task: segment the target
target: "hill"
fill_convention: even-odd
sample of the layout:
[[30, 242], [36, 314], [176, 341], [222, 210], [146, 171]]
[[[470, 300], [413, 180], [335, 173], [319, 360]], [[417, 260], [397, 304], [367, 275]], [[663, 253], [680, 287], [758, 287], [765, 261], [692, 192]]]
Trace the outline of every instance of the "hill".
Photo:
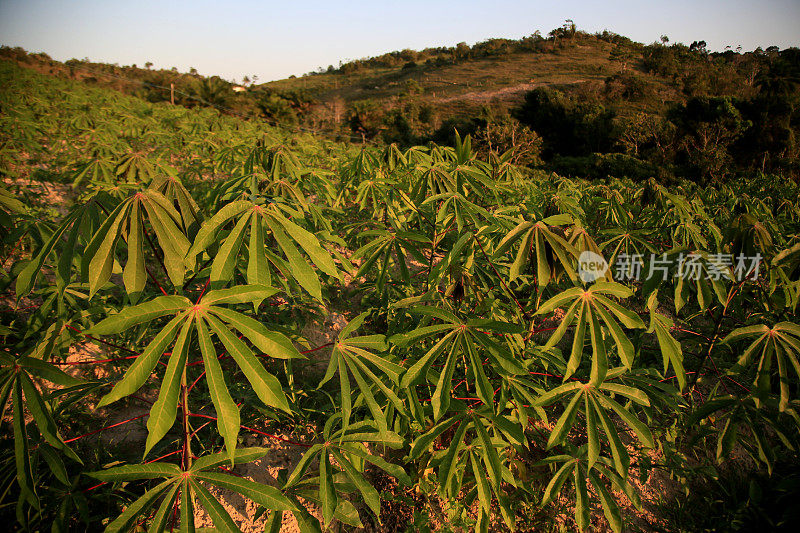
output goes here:
[[28, 54], [18, 49], [2, 48], [1, 55], [38, 71], [119, 90], [153, 102], [170, 101], [189, 107], [212, 106], [225, 113], [320, 132], [333, 139], [393, 143], [405, 148], [431, 141], [453, 145], [456, 131], [473, 136], [479, 153], [512, 151], [514, 162], [580, 177], [628, 176], [636, 179], [685, 177], [707, 181], [724, 180], [737, 173], [768, 172], [792, 179], [800, 178], [800, 91], [800, 53], [797, 49], [708, 52], [704, 41], [670, 44], [665, 36], [661, 42], [645, 45], [608, 31], [592, 35], [568, 25], [554, 30], [546, 37], [536, 34], [518, 40], [492, 39], [474, 45], [398, 51], [341, 64], [296, 77], [259, 84], [248, 78], [242, 87], [216, 77], [131, 66], [105, 65], [75, 60], [59, 64], [43, 54]]
[[[495, 104], [506, 110], [520, 103], [525, 92], [537, 87], [567, 88], [581, 84], [604, 83], [607, 78], [620, 71], [621, 65], [610, 58], [610, 52], [615, 48], [612, 43], [586, 35], [576, 35], [572, 41], [554, 44], [546, 39], [541, 40], [542, 46], [519, 49], [508, 47], [489, 52], [478, 52], [480, 45], [459, 57], [453, 48], [448, 58], [442, 52], [432, 58], [424, 52], [404, 51], [399, 55], [409, 58], [408, 62], [394, 66], [379, 66], [386, 63], [379, 58], [364, 61], [364, 66], [350, 67], [350, 62], [336, 70], [266, 83], [261, 86], [279, 91], [304, 91], [314, 98], [328, 104], [340, 98], [347, 104], [374, 99], [396, 102], [409, 93], [409, 85], [444, 118], [460, 113], [476, 112], [483, 106]], [[648, 82], [667, 90], [663, 80], [656, 76], [647, 76]]]

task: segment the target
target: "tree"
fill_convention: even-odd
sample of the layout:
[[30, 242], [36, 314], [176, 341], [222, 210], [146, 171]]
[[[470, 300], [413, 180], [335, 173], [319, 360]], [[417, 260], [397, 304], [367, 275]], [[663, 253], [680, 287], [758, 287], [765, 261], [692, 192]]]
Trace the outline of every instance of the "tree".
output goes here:
[[195, 87], [194, 94], [201, 102], [207, 105], [218, 106], [223, 106], [227, 105], [229, 99], [232, 94], [230, 84], [216, 76], [208, 78], [204, 78], [199, 81]]
[[572, 19], [566, 19], [563, 25], [564, 35], [569, 38], [573, 38], [576, 33], [576, 26]]
[[680, 150], [679, 161], [689, 174], [701, 179], [718, 180], [731, 172], [730, 164], [732, 160], [729, 148], [744, 132], [751, 124], [745, 119], [729, 97], [697, 97], [691, 99], [684, 105], [673, 108], [670, 112], [670, 119], [678, 128]]
[[611, 150], [615, 143], [613, 121], [615, 113], [602, 105], [572, 100], [559, 91], [543, 88], [538, 88], [526, 94], [523, 105], [514, 112], [516, 118], [543, 137], [543, 154], [546, 159], [556, 154], [567, 155], [585, 155], [595, 152], [606, 152]]
[[703, 39], [699, 41], [693, 41], [689, 48], [689, 52], [694, 52], [699, 53], [704, 55], [708, 53], [706, 48], [707, 44]]
[[457, 62], [463, 61], [469, 58], [471, 50], [469, 46], [465, 42], [461, 42], [456, 45], [453, 53], [454, 59]]
[[372, 101], [362, 101], [354, 103], [347, 111], [345, 118], [353, 132], [359, 134], [364, 139], [374, 137], [383, 127], [382, 123], [384, 112], [376, 102]]

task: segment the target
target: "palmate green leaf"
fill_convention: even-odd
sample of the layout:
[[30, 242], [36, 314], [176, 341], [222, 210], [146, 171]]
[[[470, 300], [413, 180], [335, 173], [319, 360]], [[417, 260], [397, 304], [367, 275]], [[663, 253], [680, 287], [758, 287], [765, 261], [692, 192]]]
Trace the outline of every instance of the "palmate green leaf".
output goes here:
[[171, 485], [178, 483], [175, 479], [169, 479], [149, 490], [142, 496], [127, 507], [124, 512], [106, 527], [105, 533], [122, 533], [129, 530], [136, 520], [148, 511], [155, 503], [158, 498], [168, 491]]
[[189, 482], [189, 478], [184, 478], [181, 482], [181, 501], [179, 517], [180, 527], [179, 531], [182, 533], [195, 533], [194, 499]]
[[175, 502], [178, 492], [181, 488], [181, 484], [176, 482], [166, 493], [162, 500], [162, 502], [152, 519], [147, 533], [160, 533], [166, 530], [168, 520], [171, 518]]
[[780, 397], [779, 410], [784, 411], [788, 409], [791, 401], [789, 387], [790, 380], [789, 373], [789, 368], [793, 369], [796, 378], [800, 378], [800, 326], [790, 322], [781, 322], [776, 324], [771, 328], [765, 325], [749, 326], [736, 329], [723, 339], [723, 343], [730, 345], [742, 339], [756, 338], [745, 349], [735, 364], [730, 368], [729, 372], [742, 372], [750, 363], [758, 352], [759, 358], [756, 378], [754, 382], [757, 390], [756, 395], [757, 400], [762, 401], [771, 389], [771, 377], [775, 369], [772, 363], [774, 359], [777, 364], [777, 372], [779, 379], [779, 391]]
[[196, 316], [196, 326], [201, 352], [205, 367], [207, 385], [216, 413], [218, 430], [224, 441], [231, 465], [235, 463], [235, 455], [240, 424], [240, 411], [230, 394], [226, 385], [223, 372], [220, 364], [211, 338], [204, 321]]
[[59, 227], [36, 255], [17, 276], [15, 288], [16, 292], [16, 296], [18, 300], [29, 293], [35, 284], [37, 277], [45, 262], [69, 227], [80, 217], [80, 212], [76, 211], [66, 216]]
[[352, 482], [376, 517], [380, 524], [380, 497], [376, 489], [369, 484], [363, 476], [344, 455], [335, 449], [331, 449], [331, 453], [336, 460], [338, 465], [343, 469], [348, 479]]
[[[180, 331], [187, 336], [178, 340], [186, 345], [190, 340], [192, 325], [195, 319], [204, 321], [225, 346], [250, 381], [260, 399], [269, 405], [288, 412], [289, 406], [278, 380], [266, 371], [248, 346], [233, 334], [230, 329], [215, 317], [219, 317], [238, 330], [259, 349], [276, 358], [299, 358], [303, 357], [285, 336], [280, 333], [267, 330], [263, 325], [240, 313], [208, 303], [247, 303], [274, 293], [275, 289], [263, 286], [244, 286], [235, 288], [208, 292], [195, 306], [185, 297], [172, 296], [158, 297], [153, 300], [129, 308], [98, 323], [91, 331], [95, 334], [117, 333], [167, 314], [181, 312], [158, 332], [142, 353], [134, 361], [123, 378], [97, 405], [101, 407], [135, 392], [148, 380], [162, 355]], [[174, 349], [168, 365], [169, 387], [175, 387], [176, 373], [181, 374], [185, 366], [185, 358]], [[212, 353], [208, 338], [204, 335], [201, 340], [208, 354]], [[161, 387], [166, 397], [172, 398], [175, 388], [164, 389], [166, 381]], [[162, 413], [168, 418], [170, 410], [166, 404], [157, 402], [160, 409], [168, 409]], [[167, 423], [166, 419], [159, 423], [159, 433]], [[215, 385], [223, 385], [224, 381], [216, 380]], [[156, 424], [155, 419], [151, 417], [149, 423]], [[218, 396], [218, 400], [223, 401], [222, 396]]]
[[270, 450], [269, 448], [253, 447], [237, 448], [232, 461], [231, 460], [232, 456], [228, 450], [214, 454], [204, 455], [193, 462], [189, 470], [194, 471], [209, 470], [232, 463], [235, 464], [243, 464], [251, 462], [261, 458], [268, 454]]
[[19, 372], [17, 379], [21, 384], [25, 397], [26, 405], [32, 416], [40, 433], [46, 442], [54, 448], [58, 449], [73, 460], [80, 463], [82, 462], [78, 456], [64, 443], [60, 435], [56, 424], [50, 412], [49, 408], [42, 398], [35, 386], [26, 372]]
[[189, 247], [189, 242], [181, 227], [181, 218], [171, 203], [159, 193], [154, 190], [147, 189], [134, 194], [119, 204], [95, 233], [85, 251], [82, 260], [82, 276], [88, 278], [90, 298], [109, 280], [118, 242], [121, 238], [128, 243], [128, 257], [123, 274], [123, 279], [127, 292], [134, 297], [140, 293], [146, 279], [143, 243], [145, 242], [145, 219], [149, 222], [163, 255], [163, 264], [172, 283], [176, 287], [182, 284], [186, 267], [185, 260]]
[[323, 523], [330, 524], [332, 518], [337, 504], [337, 497], [334, 485], [332, 467], [327, 449], [323, 447], [323, 452], [320, 458], [319, 465], [319, 497], [322, 507]]
[[16, 475], [17, 482], [20, 488], [22, 498], [35, 508], [39, 509], [39, 501], [36, 492], [31, 469], [28, 437], [25, 425], [24, 413], [23, 409], [24, 405], [23, 395], [20, 380], [13, 380], [13, 393], [12, 397], [13, 409], [13, 417], [12, 426], [13, 426]]
[[[362, 233], [360, 237], [376, 237], [375, 239], [366, 243], [353, 254], [351, 261], [364, 257], [364, 260], [354, 277], [359, 278], [372, 271], [383, 272], [388, 272], [390, 262], [395, 264], [399, 270], [401, 280], [405, 283], [410, 282], [410, 274], [406, 262], [406, 256], [410, 255], [420, 263], [428, 262], [420, 248], [420, 244], [429, 242], [428, 238], [412, 232], [399, 231], [394, 233], [384, 230], [376, 230]], [[386, 276], [377, 276], [378, 291], [383, 291], [383, 285], [386, 281]]]
[[[625, 494], [636, 508], [640, 508], [639, 499], [632, 486], [622, 477], [611, 470], [607, 467], [608, 459], [602, 456], [595, 462], [593, 467], [587, 466], [586, 447], [577, 449], [575, 455], [561, 455], [549, 457], [538, 463], [542, 465], [546, 464], [563, 463], [552, 477], [545, 490], [541, 505], [543, 507], [555, 499], [567, 481], [571, 480], [575, 490], [575, 519], [580, 531], [589, 527], [589, 520], [591, 508], [590, 496], [598, 498], [604, 511], [606, 518], [614, 531], [621, 531], [622, 521], [619, 505], [603, 480], [601, 475], [610, 480], [615, 489]], [[591, 485], [592, 491], [590, 492], [587, 485]]]
[[589, 383], [572, 382], [562, 385], [540, 397], [538, 405], [546, 405], [552, 403], [573, 391], [575, 392], [551, 432], [548, 442], [548, 448], [564, 443], [577, 418], [578, 412], [582, 407], [586, 421], [587, 463], [593, 466], [600, 457], [601, 444], [598, 427], [602, 427], [614, 458], [614, 463], [620, 475], [626, 476], [630, 460], [627, 450], [621, 441], [615, 425], [608, 413], [612, 412], [630, 428], [644, 447], [651, 448], [656, 446], [650, 429], [627, 409], [609, 397], [604, 392], [622, 395], [644, 406], [649, 406], [650, 403], [645, 393], [635, 388], [620, 384], [604, 382], [598, 388]]
[[680, 389], [682, 392], [686, 384], [686, 375], [683, 363], [683, 354], [681, 344], [671, 335], [670, 331], [674, 326], [674, 322], [666, 316], [657, 313], [652, 309], [650, 313], [651, 317], [650, 326], [647, 331], [649, 334], [655, 332], [660, 349], [663, 357], [664, 373], [666, 374], [669, 365], [671, 364], [678, 380]]
[[[503, 346], [491, 340], [485, 330], [503, 334], [521, 331], [516, 325], [492, 320], [472, 320], [465, 323], [449, 311], [433, 307], [424, 306], [414, 309], [414, 313], [438, 319], [447, 322], [441, 325], [424, 326], [407, 334], [393, 337], [388, 340], [403, 347], [413, 340], [417, 342], [438, 333], [448, 332], [422, 356], [412, 363], [400, 380], [400, 388], [407, 388], [425, 378], [436, 379], [436, 388], [431, 399], [435, 421], [445, 414], [449, 406], [451, 392], [452, 380], [459, 357], [463, 357], [475, 383], [481, 401], [488, 405], [493, 404], [494, 390], [488, 379], [482, 358], [484, 353], [479, 354], [479, 348], [483, 348], [495, 365], [491, 366], [494, 371], [521, 374], [526, 372], [524, 366]], [[443, 371], [437, 376], [428, 378], [428, 372], [431, 366], [446, 349], [447, 353]]]
[[247, 211], [238, 221], [229, 235], [222, 244], [212, 264], [210, 278], [213, 287], [219, 287], [232, 278], [239, 256], [239, 251], [244, 238], [244, 233], [250, 221], [252, 213]]
[[[286, 336], [278, 332], [270, 331], [261, 323], [247, 316], [232, 310], [214, 306], [208, 308], [208, 312], [220, 318], [245, 336], [257, 348], [263, 353], [277, 359], [306, 359]], [[202, 300], [201, 305], [206, 304]]]
[[562, 215], [563, 219], [551, 217], [537, 222], [525, 221], [520, 223], [502, 239], [495, 250], [494, 257], [499, 259], [518, 239], [520, 244], [510, 268], [508, 280], [513, 281], [525, 271], [531, 256], [535, 257], [537, 282], [540, 288], [556, 280], [561, 271], [565, 272], [572, 281], [577, 277], [572, 263], [578, 258], [579, 253], [564, 237], [556, 233], [550, 224], [560, 224], [567, 223], [568, 218]]
[[632, 293], [627, 287], [611, 282], [598, 281], [586, 290], [576, 287], [555, 296], [540, 306], [535, 314], [547, 314], [560, 307], [569, 306], [565, 316], [546, 344], [545, 349], [552, 348], [558, 344], [571, 324], [575, 323], [576, 329], [571, 352], [564, 378], [569, 378], [579, 367], [584, 346], [586, 328], [590, 330], [593, 350], [592, 381], [595, 386], [603, 381], [607, 367], [607, 358], [601, 325], [613, 340], [620, 358], [627, 368], [632, 368], [634, 353], [633, 345], [620, 326], [620, 322], [628, 328], [644, 328], [644, 322], [635, 314], [603, 295], [607, 294], [623, 298], [631, 297]]
[[193, 476], [197, 479], [208, 482], [220, 488], [231, 490], [248, 498], [256, 503], [269, 509], [278, 511], [285, 510], [292, 510], [294, 506], [287, 497], [274, 487], [254, 482], [240, 477], [224, 474], [203, 471], [198, 473]]
[[181, 475], [181, 470], [176, 464], [161, 462], [153, 462], [145, 464], [135, 464], [118, 466], [99, 471], [91, 472], [88, 475], [100, 481], [110, 482], [123, 481], [130, 481], [146, 479], [156, 479], [164, 477], [170, 478]]
[[[106, 482], [121, 482], [151, 479], [168, 478], [126, 509], [109, 527], [113, 531], [126, 531], [135, 520], [144, 517], [163, 493], [164, 498], [151, 522], [149, 530], [161, 533], [173, 513], [173, 505], [179, 490], [181, 495], [179, 520], [181, 530], [191, 531], [194, 527], [193, 505], [192, 500], [196, 497], [214, 520], [217, 528], [233, 531], [238, 531], [235, 525], [230, 529], [232, 523], [219, 502], [201, 483], [208, 483], [225, 490], [231, 490], [269, 509], [282, 510], [296, 509], [296, 505], [275, 488], [238, 477], [207, 471], [231, 462], [229, 453], [219, 453], [201, 457], [185, 472], [175, 464], [160, 462], [119, 466], [87, 474], [96, 479]], [[262, 448], [241, 448], [236, 455], [235, 464], [247, 463], [265, 455], [269, 450]]]
[[104, 319], [88, 330], [86, 334], [97, 335], [108, 335], [122, 332], [134, 326], [148, 322], [160, 317], [172, 314], [176, 314], [189, 308], [192, 303], [184, 296], [160, 296], [149, 301], [130, 307], [126, 307], [121, 311]]
[[[497, 450], [506, 448], [509, 444], [503, 437], [503, 432], [497, 430], [500, 426], [499, 419], [486, 407], [469, 415], [463, 413], [443, 421], [426, 433], [416, 439], [412, 445], [409, 460], [415, 460], [428, 450], [436, 438], [446, 431], [456, 429], [452, 434], [446, 451], [437, 452], [429, 463], [432, 468], [438, 464], [439, 493], [442, 498], [464, 498], [463, 494], [468, 493], [474, 497], [477, 493], [483, 506], [488, 509], [494, 492], [504, 520], [510, 528], [514, 528], [513, 514], [509, 510], [501, 483], [506, 482], [516, 487], [516, 482], [509, 468], [505, 464], [508, 460], [507, 456], [501, 457]], [[471, 464], [475, 479], [464, 478], [465, 471], [470, 469]], [[487, 426], [494, 426], [494, 435], [490, 437]], [[468, 505], [470, 496], [466, 496]]]
[[84, 253], [83, 260], [87, 266], [83, 269], [88, 276], [90, 298], [96, 293], [98, 289], [110, 279], [117, 240], [120, 236], [120, 229], [130, 207], [126, 202], [118, 206], [109, 216], [107, 221], [95, 234]]
[[259, 399], [267, 405], [290, 413], [291, 409], [279, 381], [265, 369], [245, 343], [232, 334], [230, 330], [209, 314], [203, 318], [208, 322], [210, 328], [222, 342], [226, 349], [241, 369], [252, 386]]
[[152, 447], [162, 439], [173, 425], [176, 418], [178, 401], [182, 379], [185, 383], [184, 375], [188, 349], [188, 339], [192, 326], [192, 321], [187, 319], [184, 323], [178, 336], [164, 376], [162, 380], [161, 388], [156, 402], [152, 405], [147, 423], [148, 435], [145, 446], [144, 457], [148, 454]]
[[299, 251], [297, 245], [303, 250], [318, 269], [330, 276], [338, 279], [339, 275], [332, 257], [319, 243], [317, 237], [287, 219], [277, 208], [246, 201], [235, 201], [225, 206], [212, 218], [204, 222], [187, 254], [187, 261], [194, 262], [198, 255], [212, 246], [217, 234], [229, 220], [239, 217], [234, 228], [221, 242], [220, 249], [214, 257], [211, 279], [216, 288], [232, 279], [248, 226], [251, 232], [247, 276], [250, 282], [266, 283], [270, 281], [269, 263], [280, 270], [268, 250], [264, 245], [267, 228], [286, 258], [289, 267], [284, 273], [295, 280], [307, 291], [318, 300], [322, 300], [321, 285], [317, 273]]
[[175, 317], [163, 328], [157, 334], [140, 355], [134, 361], [128, 369], [122, 379], [115, 384], [112, 390], [101, 399], [97, 406], [98, 408], [106, 406], [139, 390], [151, 375], [162, 355], [175, 338], [181, 325], [186, 319], [185, 313]]
[[209, 515], [217, 531], [225, 533], [238, 533], [240, 530], [227, 512], [217, 499], [201, 484], [195, 481], [190, 479], [190, 485], [199, 502]]
[[[343, 520], [341, 502], [345, 494], [357, 491], [379, 520], [380, 499], [376, 490], [369, 484], [364, 476], [362, 466], [363, 462], [368, 462], [395, 477], [406, 486], [411, 484], [410, 478], [401, 467], [390, 463], [380, 456], [370, 452], [363, 443], [372, 442], [376, 447], [387, 443], [393, 448], [401, 447], [403, 442], [397, 434], [377, 429], [374, 422], [365, 420], [334, 430], [334, 428], [342, 418], [341, 413], [336, 413], [327, 420], [321, 436], [325, 443], [312, 445], [298, 462], [282, 489], [289, 495], [294, 494], [318, 503], [322, 509], [324, 524], [330, 524], [332, 517]], [[315, 463], [319, 472], [311, 472], [312, 477], [304, 481], [303, 479]], [[299, 521], [298, 511], [303, 512], [301, 508], [293, 511]]]

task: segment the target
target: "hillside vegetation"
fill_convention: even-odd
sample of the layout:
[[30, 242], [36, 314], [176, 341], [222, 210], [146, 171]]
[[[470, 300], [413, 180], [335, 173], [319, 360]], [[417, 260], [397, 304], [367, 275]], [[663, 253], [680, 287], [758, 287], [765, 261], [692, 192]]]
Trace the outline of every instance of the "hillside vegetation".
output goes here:
[[216, 77], [206, 78], [193, 73], [98, 64], [73, 59], [62, 65], [44, 55], [4, 48], [0, 54], [38, 70], [121, 90], [154, 102], [170, 100], [170, 84], [174, 84], [174, 102], [190, 107], [207, 105], [241, 117], [259, 117], [274, 124], [319, 131], [334, 139], [395, 143], [402, 149], [432, 141], [453, 146], [456, 132], [473, 137], [475, 150], [484, 156], [513, 151], [513, 162], [573, 177], [647, 179], [656, 176], [662, 183], [677, 177], [707, 183], [760, 172], [794, 180], [799, 178], [800, 53], [796, 48], [741, 51], [708, 52], [704, 41], [671, 44], [666, 36], [658, 43], [644, 45], [610, 32], [587, 34], [568, 24], [543, 37], [537, 33], [519, 40], [493, 39], [472, 45], [400, 51], [332, 66], [301, 76], [257, 85], [248, 77], [244, 92], [232, 93], [232, 84]]
[[454, 136], [454, 147], [340, 143], [205, 108], [157, 103], [0, 62], [0, 211], [2, 264], [0, 318], [0, 516], [24, 531], [305, 531], [511, 531], [606, 530], [620, 531], [797, 530], [800, 356], [800, 192], [795, 184], [758, 173], [709, 186], [689, 180], [573, 179], [514, 162], [515, 151], [476, 153], [471, 137]]

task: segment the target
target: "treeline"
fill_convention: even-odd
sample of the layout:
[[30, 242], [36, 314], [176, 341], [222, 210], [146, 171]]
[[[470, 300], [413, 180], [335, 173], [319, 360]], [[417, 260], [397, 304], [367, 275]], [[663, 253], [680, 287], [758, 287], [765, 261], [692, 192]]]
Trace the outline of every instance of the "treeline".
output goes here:
[[470, 60], [504, 56], [516, 53], [547, 53], [565, 45], [601, 41], [613, 43], [633, 43], [630, 39], [607, 30], [594, 34], [577, 30], [573, 22], [569, 19], [563, 26], [550, 31], [545, 38], [538, 30], [532, 34], [519, 39], [493, 38], [478, 42], [471, 46], [463, 41], [452, 47], [429, 47], [419, 51], [408, 49], [390, 52], [377, 56], [342, 62], [336, 67], [330, 65], [326, 68], [320, 67], [317, 71], [308, 73], [308, 75], [331, 73], [349, 74], [373, 69], [429, 67], [438, 67], [460, 63]]

